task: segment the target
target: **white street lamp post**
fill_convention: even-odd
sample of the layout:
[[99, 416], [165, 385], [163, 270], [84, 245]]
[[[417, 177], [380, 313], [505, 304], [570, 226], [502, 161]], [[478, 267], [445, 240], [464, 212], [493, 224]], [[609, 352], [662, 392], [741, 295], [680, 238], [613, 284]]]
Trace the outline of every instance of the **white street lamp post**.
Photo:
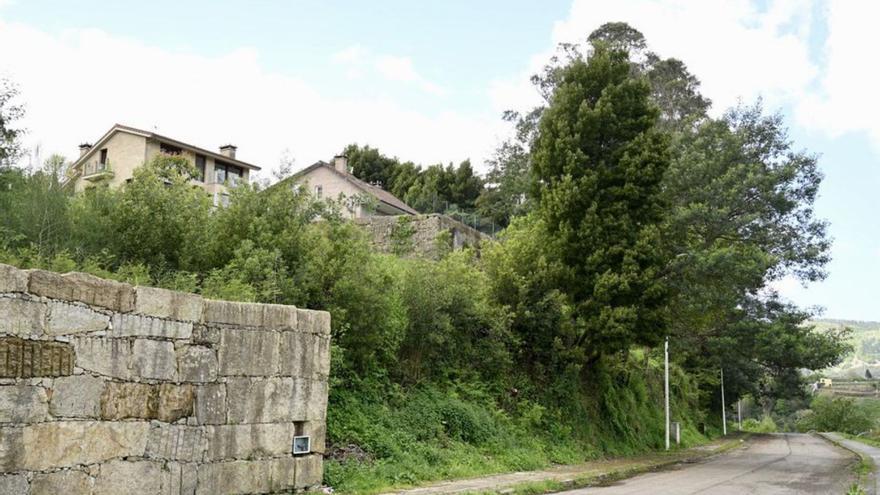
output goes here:
[[669, 397], [669, 344], [668, 337], [666, 337], [664, 354], [665, 352], [665, 381], [664, 379], [665, 387], [665, 445], [667, 451], [670, 447], [670, 420]]

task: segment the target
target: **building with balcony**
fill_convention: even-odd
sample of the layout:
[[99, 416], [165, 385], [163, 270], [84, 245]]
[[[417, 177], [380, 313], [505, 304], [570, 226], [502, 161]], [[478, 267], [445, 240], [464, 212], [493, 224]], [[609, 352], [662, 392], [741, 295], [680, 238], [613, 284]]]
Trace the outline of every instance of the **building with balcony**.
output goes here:
[[192, 180], [195, 185], [201, 187], [213, 197], [215, 204], [225, 204], [228, 198], [228, 188], [249, 180], [251, 171], [258, 171], [261, 167], [236, 159], [236, 146], [230, 145], [220, 146], [218, 153], [151, 132], [116, 124], [95, 143], [80, 145], [80, 157], [70, 166], [69, 179], [77, 193], [98, 182], [105, 182], [112, 187], [118, 187], [131, 179], [136, 168], [148, 162], [161, 153], [184, 156], [194, 164], [198, 171], [198, 176]]

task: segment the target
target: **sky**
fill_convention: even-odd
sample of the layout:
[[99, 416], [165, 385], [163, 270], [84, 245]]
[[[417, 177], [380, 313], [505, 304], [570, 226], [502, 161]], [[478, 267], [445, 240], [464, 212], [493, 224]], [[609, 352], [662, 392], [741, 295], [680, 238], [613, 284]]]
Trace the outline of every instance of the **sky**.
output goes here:
[[683, 60], [699, 79], [716, 116], [739, 101], [750, 103], [761, 97], [767, 109], [784, 114], [795, 148], [818, 154], [825, 177], [816, 213], [829, 221], [834, 244], [827, 280], [805, 286], [788, 278], [773, 284], [783, 295], [802, 306], [821, 307], [828, 318], [880, 320], [880, 300], [872, 290], [880, 275], [880, 235], [875, 207], [880, 175], [880, 99], [873, 95], [880, 82], [880, 70], [873, 62], [873, 26], [880, 13], [880, 2], [791, 0], [702, 0], [384, 1], [196, 1], [0, 0], [0, 75], [17, 82], [26, 111], [27, 142], [38, 162], [55, 152], [74, 158], [79, 143], [95, 141], [116, 122], [155, 131], [207, 148], [234, 143], [241, 159], [263, 166], [267, 176], [283, 156], [295, 158], [298, 169], [331, 157], [352, 142], [378, 147], [383, 153], [424, 164], [458, 162], [470, 158], [478, 170], [485, 170], [485, 160], [511, 130], [499, 117], [505, 109], [526, 110], [541, 101], [528, 79], [550, 58], [559, 42], [579, 42], [603, 22], [625, 21], [643, 32], [655, 53]]

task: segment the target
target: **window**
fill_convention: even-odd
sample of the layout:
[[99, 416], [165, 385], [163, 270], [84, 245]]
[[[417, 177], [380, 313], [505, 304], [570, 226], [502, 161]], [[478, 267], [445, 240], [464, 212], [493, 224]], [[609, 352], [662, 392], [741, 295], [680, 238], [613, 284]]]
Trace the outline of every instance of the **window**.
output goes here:
[[160, 143], [160, 151], [165, 154], [172, 155], [177, 155], [181, 154], [182, 150], [181, 148], [168, 144], [164, 143]]
[[215, 161], [215, 179], [217, 183], [228, 183], [231, 187], [235, 187], [242, 181], [243, 175], [243, 169], [240, 167], [220, 161]]
[[204, 182], [205, 176], [206, 158], [204, 155], [196, 154], [195, 159], [195, 165], [197, 169], [195, 180], [200, 182]]
[[315, 196], [318, 198], [322, 198], [322, 196], [323, 190], [321, 185], [316, 185], [314, 189], [315, 191]]
[[99, 163], [102, 165], [106, 165], [107, 163], [108, 152], [107, 148], [104, 148], [100, 150], [100, 154]]

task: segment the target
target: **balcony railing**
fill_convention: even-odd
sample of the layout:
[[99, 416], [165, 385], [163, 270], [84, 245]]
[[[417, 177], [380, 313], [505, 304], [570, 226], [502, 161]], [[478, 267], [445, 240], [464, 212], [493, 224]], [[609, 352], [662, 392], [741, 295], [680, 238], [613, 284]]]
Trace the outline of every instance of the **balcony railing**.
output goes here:
[[113, 173], [108, 163], [102, 163], [95, 161], [96, 162], [86, 163], [83, 166], [83, 178], [87, 180], [96, 180], [103, 177], [112, 176]]

